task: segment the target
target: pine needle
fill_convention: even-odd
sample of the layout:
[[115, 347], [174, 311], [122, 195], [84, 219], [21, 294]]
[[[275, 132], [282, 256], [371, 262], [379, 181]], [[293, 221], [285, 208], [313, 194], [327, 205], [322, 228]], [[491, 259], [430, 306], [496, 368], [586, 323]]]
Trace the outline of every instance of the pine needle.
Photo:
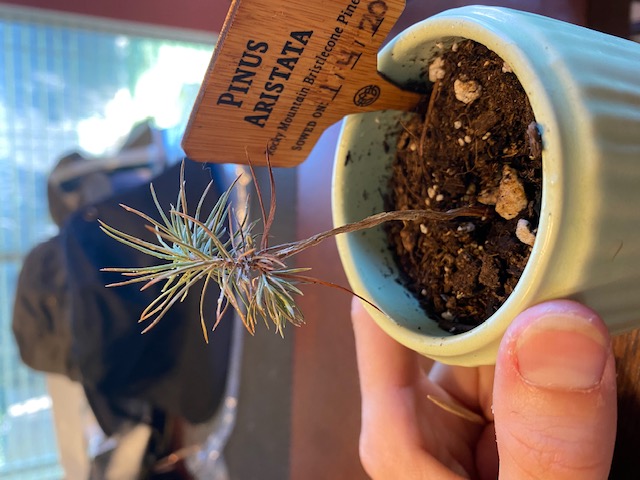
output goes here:
[[120, 231], [101, 221], [100, 226], [103, 232], [121, 243], [166, 263], [145, 267], [130, 267], [105, 268], [101, 271], [119, 272], [128, 279], [106, 286], [111, 287], [141, 283], [141, 290], [162, 282], [161, 294], [148, 305], [141, 315], [139, 322], [151, 321], [143, 333], [155, 326], [175, 303], [184, 300], [194, 285], [204, 282], [200, 298], [200, 320], [204, 338], [208, 342], [205, 302], [206, 291], [213, 281], [220, 289], [215, 313], [214, 330], [230, 307], [235, 310], [249, 332], [253, 334], [258, 323], [273, 324], [277, 333], [283, 335], [286, 324], [299, 325], [304, 324], [304, 317], [296, 302], [296, 297], [303, 295], [297, 284], [316, 284], [340, 289], [369, 302], [347, 288], [311, 277], [305, 274], [310, 269], [288, 267], [284, 260], [335, 235], [371, 228], [392, 220], [417, 221], [426, 219], [447, 220], [463, 216], [487, 216], [487, 208], [467, 207], [447, 212], [424, 210], [386, 212], [318, 234], [306, 239], [276, 246], [269, 246], [268, 241], [276, 210], [274, 177], [267, 157], [270, 183], [270, 205], [267, 211], [252, 167], [251, 172], [256, 189], [262, 216], [263, 232], [256, 232], [257, 221], [249, 221], [246, 214], [239, 218], [229, 201], [240, 176], [220, 196], [206, 218], [201, 218], [204, 202], [211, 189], [211, 183], [206, 187], [192, 216], [188, 211], [183, 165], [180, 174], [180, 186], [175, 206], [171, 205], [168, 214], [162, 209], [152, 184], [151, 194], [161, 220], [157, 221], [146, 214], [125, 205], [120, 206], [149, 224], [147, 228], [154, 233], [157, 243], [152, 243]]

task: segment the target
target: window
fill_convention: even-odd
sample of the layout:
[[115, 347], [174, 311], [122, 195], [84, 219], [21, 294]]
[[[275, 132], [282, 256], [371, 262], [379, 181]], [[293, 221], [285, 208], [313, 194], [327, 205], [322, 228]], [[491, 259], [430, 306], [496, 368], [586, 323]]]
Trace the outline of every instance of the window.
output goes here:
[[0, 5], [0, 205], [0, 478], [19, 480], [61, 478], [51, 411], [51, 401], [47, 394], [44, 376], [22, 365], [11, 332], [12, 303], [22, 259], [34, 245], [57, 233], [49, 217], [46, 196], [46, 175], [63, 154], [79, 149], [88, 156], [109, 155], [117, 150], [133, 125], [141, 120], [150, 119], [162, 130], [166, 148], [175, 159], [180, 158], [179, 142], [190, 110], [211, 55], [213, 38], [197, 33], [147, 27]]

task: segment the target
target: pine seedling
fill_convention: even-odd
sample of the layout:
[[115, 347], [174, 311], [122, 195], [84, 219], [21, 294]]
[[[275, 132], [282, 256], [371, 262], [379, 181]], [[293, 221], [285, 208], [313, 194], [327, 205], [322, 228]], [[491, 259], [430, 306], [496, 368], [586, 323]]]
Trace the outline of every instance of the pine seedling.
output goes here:
[[[168, 214], [162, 209], [152, 184], [151, 194], [162, 221], [157, 221], [146, 214], [125, 205], [120, 206], [148, 222], [147, 228], [154, 233], [157, 243], [152, 243], [120, 231], [100, 221], [100, 228], [110, 237], [143, 253], [164, 260], [163, 264], [146, 267], [104, 268], [103, 271], [118, 272], [129, 279], [106, 286], [114, 287], [143, 282], [142, 290], [158, 283], [163, 283], [161, 294], [148, 305], [142, 313], [139, 322], [151, 321], [143, 333], [153, 328], [176, 302], [183, 300], [196, 283], [204, 282], [200, 299], [200, 321], [204, 337], [208, 343], [207, 317], [210, 313], [204, 311], [206, 291], [213, 281], [220, 289], [215, 315], [214, 330], [230, 307], [236, 311], [248, 331], [253, 334], [258, 322], [273, 323], [278, 334], [283, 335], [286, 324], [301, 325], [305, 318], [296, 303], [296, 296], [302, 295], [298, 284], [316, 284], [340, 289], [356, 296], [366, 302], [372, 304], [347, 288], [306, 275], [308, 268], [287, 266], [287, 261], [302, 251], [336, 235], [375, 227], [389, 221], [415, 221], [430, 219], [446, 221], [463, 216], [483, 217], [487, 214], [486, 208], [466, 207], [446, 212], [427, 210], [411, 210], [380, 213], [355, 222], [323, 232], [303, 240], [269, 247], [270, 231], [275, 218], [276, 207], [275, 184], [272, 170], [269, 164], [271, 199], [267, 213], [253, 167], [251, 171], [261, 212], [261, 221], [248, 219], [248, 205], [243, 209], [244, 213], [240, 216], [231, 203], [232, 192], [240, 177], [219, 197], [211, 211], [205, 216], [202, 211], [204, 201], [212, 186], [212, 181], [204, 190], [193, 215], [188, 213], [183, 163], [180, 175], [180, 185], [175, 207], [171, 205]], [[262, 223], [261, 232], [257, 227]]]

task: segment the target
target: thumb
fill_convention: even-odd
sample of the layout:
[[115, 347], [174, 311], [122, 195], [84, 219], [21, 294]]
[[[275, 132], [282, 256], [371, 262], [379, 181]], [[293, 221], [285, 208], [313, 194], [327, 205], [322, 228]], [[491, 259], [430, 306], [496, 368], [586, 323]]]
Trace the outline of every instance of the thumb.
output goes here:
[[602, 320], [591, 310], [575, 302], [559, 300], [544, 303], [529, 309], [516, 318], [502, 340], [496, 366], [494, 388], [494, 406], [495, 426], [500, 462], [500, 479], [606, 479], [610, 468], [615, 440], [616, 418], [616, 404], [615, 366], [608, 332]]

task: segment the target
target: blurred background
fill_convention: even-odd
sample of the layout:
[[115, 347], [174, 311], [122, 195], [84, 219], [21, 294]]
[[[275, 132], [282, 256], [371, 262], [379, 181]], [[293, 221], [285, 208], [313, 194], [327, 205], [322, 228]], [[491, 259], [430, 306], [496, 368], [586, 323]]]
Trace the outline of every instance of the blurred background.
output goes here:
[[[170, 160], [180, 160], [179, 145], [183, 129], [209, 60], [221, 22], [229, 4], [217, 1], [215, 9], [203, 2], [185, 2], [178, 11], [170, 2], [104, 2], [44, 1], [29, 5], [0, 3], [0, 233], [0, 479], [53, 479], [62, 478], [50, 399], [44, 375], [29, 369], [21, 363], [11, 332], [11, 312], [17, 279], [23, 257], [32, 247], [58, 232], [47, 207], [47, 177], [58, 160], [70, 151], [79, 151], [87, 158], [115, 156], [135, 124], [146, 120], [161, 133], [163, 145]], [[207, 15], [196, 13], [189, 3], [206, 7]]]
[[[50, 391], [58, 381], [23, 366], [11, 330], [12, 306], [19, 272], [26, 254], [40, 242], [56, 234], [58, 228], [50, 217], [47, 201], [47, 178], [59, 159], [73, 151], [87, 158], [116, 159], [133, 126], [146, 121], [159, 135], [161, 148], [169, 163], [180, 161], [182, 153], [178, 144], [231, 0], [139, 0], [133, 1], [21, 0], [0, 2], [0, 479], [64, 479]], [[365, 479], [357, 457], [359, 418], [358, 389], [348, 312], [349, 299], [339, 293], [320, 291], [315, 288], [301, 301], [309, 324], [282, 340], [269, 333], [245, 339], [236, 427], [229, 444], [227, 459], [232, 479]], [[330, 225], [329, 190], [330, 164], [317, 150], [307, 162], [295, 171], [279, 172], [279, 224], [275, 232], [286, 240], [308, 236]], [[333, 245], [326, 245], [300, 256], [305, 265], [313, 266], [316, 277], [345, 284]], [[600, 28], [640, 40], [640, 2], [619, 2], [626, 9], [621, 22]], [[324, 136], [328, 142], [335, 141], [335, 127]], [[595, 22], [609, 17], [595, 13], [590, 18]]]

